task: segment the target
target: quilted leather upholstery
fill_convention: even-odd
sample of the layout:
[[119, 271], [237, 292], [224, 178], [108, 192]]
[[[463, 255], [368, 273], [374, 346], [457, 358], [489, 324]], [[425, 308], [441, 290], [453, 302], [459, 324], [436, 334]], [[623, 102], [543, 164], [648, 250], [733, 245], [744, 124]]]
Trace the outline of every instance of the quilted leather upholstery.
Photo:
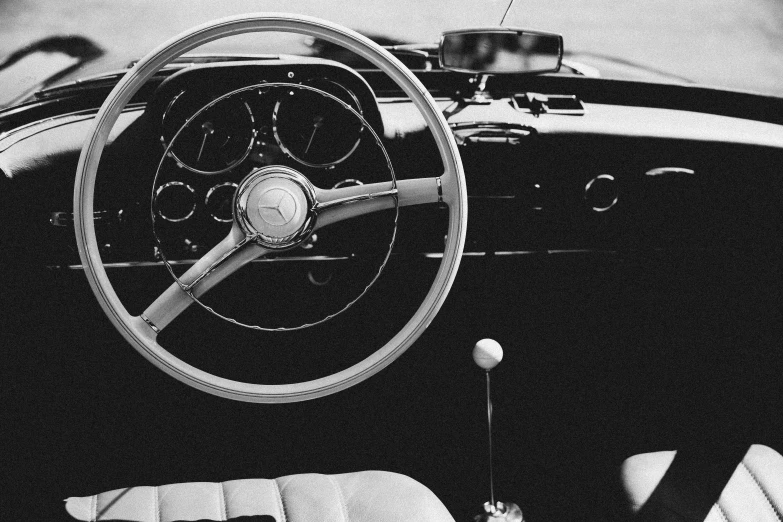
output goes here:
[[437, 522], [453, 522], [453, 519], [440, 501], [429, 489], [407, 476], [381, 471], [366, 471], [339, 475], [301, 474], [274, 479], [247, 479], [216, 483], [185, 483], [154, 487], [134, 487], [121, 489], [86, 497], [72, 497], [66, 500], [66, 509], [71, 516], [82, 521], [163, 522], [188, 521], [217, 521], [302, 522], [306, 521], [399, 522], [410, 520]]
[[674, 450], [637, 455], [626, 460], [621, 469], [621, 479], [628, 506], [635, 520], [674, 521], [739, 522], [743, 521], [770, 522], [783, 522], [783, 456], [763, 445], [753, 445], [739, 458], [724, 461], [731, 464], [729, 468], [715, 459], [707, 459], [702, 457], [680, 459]]

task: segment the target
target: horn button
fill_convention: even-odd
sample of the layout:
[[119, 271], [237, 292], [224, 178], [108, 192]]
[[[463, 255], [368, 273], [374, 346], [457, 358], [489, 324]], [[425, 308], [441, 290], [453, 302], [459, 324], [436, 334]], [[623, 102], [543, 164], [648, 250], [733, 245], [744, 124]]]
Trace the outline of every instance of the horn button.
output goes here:
[[296, 170], [282, 166], [269, 166], [257, 170], [248, 175], [238, 188], [234, 204], [235, 218], [245, 233], [263, 246], [272, 249], [286, 249], [298, 245], [308, 237], [315, 223], [315, 190], [307, 178]]

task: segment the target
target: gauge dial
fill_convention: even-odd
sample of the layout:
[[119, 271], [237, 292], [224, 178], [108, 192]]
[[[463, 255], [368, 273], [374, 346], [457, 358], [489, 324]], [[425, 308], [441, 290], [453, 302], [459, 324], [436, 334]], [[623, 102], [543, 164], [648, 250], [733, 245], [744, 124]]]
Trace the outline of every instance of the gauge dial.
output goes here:
[[208, 211], [212, 218], [221, 223], [227, 223], [232, 221], [233, 217], [233, 200], [237, 188], [237, 184], [231, 182], [221, 183], [210, 188], [206, 195], [205, 204]]
[[[346, 104], [358, 112], [360, 108], [354, 96], [347, 90], [335, 83], [328, 80], [309, 81], [315, 90], [304, 88], [290, 88], [276, 104], [273, 115], [273, 127], [274, 135], [281, 149], [287, 154], [303, 164], [314, 167], [327, 167], [340, 163], [349, 157], [358, 146], [364, 125], [361, 119], [342, 104]], [[342, 103], [326, 95], [318, 91], [326, 91], [342, 101]]]
[[194, 172], [202, 174], [217, 174], [225, 172], [235, 167], [245, 159], [251, 150], [256, 134], [254, 117], [248, 105], [238, 97], [229, 97], [209, 105], [197, 104], [185, 92], [174, 98], [163, 117], [163, 145], [171, 144], [169, 154], [182, 166]]

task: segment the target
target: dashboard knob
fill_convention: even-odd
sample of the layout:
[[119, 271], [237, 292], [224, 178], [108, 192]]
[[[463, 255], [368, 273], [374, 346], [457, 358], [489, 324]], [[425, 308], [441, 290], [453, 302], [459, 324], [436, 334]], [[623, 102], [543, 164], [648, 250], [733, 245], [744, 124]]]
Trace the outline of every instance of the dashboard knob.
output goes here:
[[595, 212], [605, 212], [612, 208], [618, 201], [618, 190], [614, 176], [607, 174], [600, 174], [587, 183], [584, 190], [584, 198], [588, 207]]
[[478, 341], [474, 347], [472, 354], [474, 362], [481, 368], [487, 371], [491, 370], [499, 364], [503, 357], [503, 352], [502, 348], [498, 342], [492, 339], [483, 339]]

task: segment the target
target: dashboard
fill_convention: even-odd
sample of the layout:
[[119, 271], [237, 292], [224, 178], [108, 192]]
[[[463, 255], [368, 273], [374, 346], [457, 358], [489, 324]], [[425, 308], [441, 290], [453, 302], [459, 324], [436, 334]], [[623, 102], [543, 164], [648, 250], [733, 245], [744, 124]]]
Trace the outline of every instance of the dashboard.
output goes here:
[[[460, 103], [476, 88], [469, 77], [441, 71], [418, 73], [446, 115], [458, 140], [469, 194], [468, 236], [456, 286], [421, 345], [384, 376], [346, 393], [346, 411], [366, 401], [367, 415], [353, 415], [352, 435], [367, 432], [365, 449], [353, 456], [334, 451], [334, 470], [398, 463], [399, 443], [422, 456], [399, 464], [399, 470], [420, 478], [445, 468], [437, 493], [459, 512], [472, 513], [478, 449], [466, 418], [481, 418], [483, 383], [456, 353], [466, 340], [492, 335], [509, 347], [499, 380], [503, 424], [515, 432], [498, 453], [522, 458], [518, 470], [503, 474], [515, 486], [550, 476], [543, 489], [574, 481], [573, 513], [580, 509], [592, 482], [573, 468], [582, 447], [604, 459], [607, 442], [637, 451], [641, 440], [674, 418], [698, 424], [708, 416], [694, 416], [681, 395], [712, 396], [715, 389], [698, 385], [706, 364], [724, 353], [753, 359], [754, 344], [737, 341], [743, 350], [718, 348], [703, 331], [747, 321], [747, 336], [758, 330], [766, 301], [751, 294], [732, 309], [722, 303], [749, 288], [779, 288], [775, 274], [754, 267], [780, 266], [781, 219], [783, 146], [782, 103], [769, 98], [693, 87], [648, 85], [597, 79], [546, 76], [488, 81], [493, 100], [483, 104]], [[154, 79], [125, 110], [111, 134], [99, 171], [94, 216], [103, 260], [118, 294], [131, 313], [139, 313], [172, 282], [165, 263], [182, 272], [226, 234], [234, 189], [249, 171], [270, 164], [282, 164], [302, 172], [320, 188], [388, 180], [391, 174], [375, 156], [383, 144], [397, 179], [437, 176], [443, 171], [434, 143], [412, 104], [377, 71], [354, 71], [326, 60], [279, 58], [181, 65]], [[115, 83], [110, 80], [92, 90], [85, 84], [0, 113], [0, 185], [3, 255], [21, 267], [46, 266], [29, 280], [12, 277], [17, 296], [52, 295], [54, 300], [42, 315], [42, 300], [7, 299], [29, 341], [30, 375], [39, 375], [42, 360], [63, 359], [63, 369], [46, 389], [61, 395], [77, 374], [85, 392], [67, 403], [81, 405], [85, 394], [119, 427], [106, 456], [125, 446], [134, 460], [149, 453], [149, 438], [139, 437], [138, 427], [168, 418], [190, 437], [199, 437], [205, 403], [222, 438], [258, 434], [256, 413], [199, 396], [197, 401], [163, 375], [148, 375], [146, 362], [110, 343], [115, 339], [86, 287], [73, 235], [73, 179], [81, 148], [99, 104]], [[278, 320], [256, 306], [258, 294], [282, 296], [279, 317], [308, 322], [335, 312], [362, 292], [394, 239], [393, 257], [375, 294], [362, 298], [373, 320], [352, 334], [371, 341], [394, 327], [399, 308], [417, 305], [440, 261], [447, 213], [434, 204], [401, 209], [398, 222], [386, 212], [323, 229], [299, 248], [260, 259], [214, 292], [247, 291], [226, 315], [247, 312], [263, 326]], [[193, 314], [163, 333], [195, 365], [235, 379], [284, 379], [277, 374], [315, 378], [322, 369], [350, 365], [359, 354], [278, 336], [239, 365], [240, 346], [264, 346], [239, 331], [227, 343], [216, 319]], [[459, 419], [429, 426], [451, 451], [470, 456], [443, 468], [439, 451], [421, 452], [415, 430], [399, 418], [420, 419]], [[192, 450], [172, 436], [139, 470], [176, 470], [176, 456]], [[569, 113], [525, 105], [527, 94], [570, 96], [582, 107]], [[333, 422], [333, 410], [319, 405], [297, 417], [297, 434], [312, 429], [314, 417], [343, 436], [347, 429]], [[85, 428], [83, 474], [93, 477], [93, 410], [73, 422]], [[75, 327], [59, 351], [49, 339], [37, 346], [35, 334], [58, 336], [65, 316]], [[395, 388], [408, 388], [414, 400], [391, 405], [367, 398], [387, 396]], [[749, 252], [751, 271], [731, 257], [723, 264], [713, 262], [713, 252]], [[357, 419], [376, 418], [379, 404], [395, 413], [371, 430]], [[613, 371], [621, 365], [641, 384], [633, 390]], [[128, 361], [128, 372], [105, 371], [109, 357]], [[242, 454], [243, 474], [257, 473], [258, 463]], [[617, 419], [628, 417], [646, 419], [635, 432]], [[204, 434], [200, 453], [215, 454], [214, 440]], [[339, 317], [325, 326], [340, 340], [343, 332]], [[302, 461], [327, 458], [316, 444]], [[426, 373], [426, 379], [403, 373], [404, 364]], [[769, 265], [757, 261], [763, 249], [774, 250]], [[147, 406], [167, 401], [169, 417]], [[735, 284], [724, 287], [714, 283], [738, 274]], [[661, 392], [664, 373], [673, 397]], [[285, 360], [292, 352], [310, 365]], [[145, 476], [139, 482], [177, 481]], [[716, 378], [734, 396], [747, 397]], [[716, 309], [696, 313], [713, 299]], [[673, 342], [670, 331], [686, 332]]]
[[[701, 248], [728, 241], [726, 217], [736, 210], [763, 221], [758, 201], [776, 191], [779, 180], [768, 167], [779, 163], [783, 132], [775, 123], [736, 117], [736, 104], [718, 115], [710, 90], [671, 86], [645, 91], [643, 86], [583, 78], [534, 77], [513, 82], [499, 77], [489, 85], [495, 98], [481, 104], [458, 101], [471, 85], [470, 78], [439, 70], [419, 75], [436, 97], [457, 137], [468, 183], [471, 210], [465, 255], [608, 252], [638, 249]], [[96, 189], [96, 224], [108, 266], [158, 266], [165, 259], [186, 264], [198, 258], [228, 233], [236, 185], [254, 169], [278, 163], [300, 171], [322, 189], [381, 181], [438, 175], [443, 169], [426, 125], [408, 100], [376, 71], [354, 70], [332, 61], [314, 58], [270, 57], [261, 59], [182, 64], [158, 78], [127, 107], [112, 134]], [[44, 175], [48, 180], [29, 209], [50, 247], [43, 255], [49, 267], [80, 268], [71, 230], [72, 170], [94, 111], [90, 109], [36, 119], [0, 134], [0, 169], [21, 187]], [[438, 256], [447, 214], [443, 209], [409, 208], [402, 212], [395, 236], [388, 215], [368, 224], [385, 233], [357, 238], [352, 225], [327, 228], [298, 249], [271, 257], [281, 259], [344, 260], [362, 251], [387, 248], [390, 238], [395, 237], [395, 253]], [[50, 101], [45, 99], [25, 109], [32, 114]], [[23, 113], [11, 111], [5, 122]], [[705, 112], [697, 111], [701, 94]], [[550, 94], [530, 93], [533, 88]]]

